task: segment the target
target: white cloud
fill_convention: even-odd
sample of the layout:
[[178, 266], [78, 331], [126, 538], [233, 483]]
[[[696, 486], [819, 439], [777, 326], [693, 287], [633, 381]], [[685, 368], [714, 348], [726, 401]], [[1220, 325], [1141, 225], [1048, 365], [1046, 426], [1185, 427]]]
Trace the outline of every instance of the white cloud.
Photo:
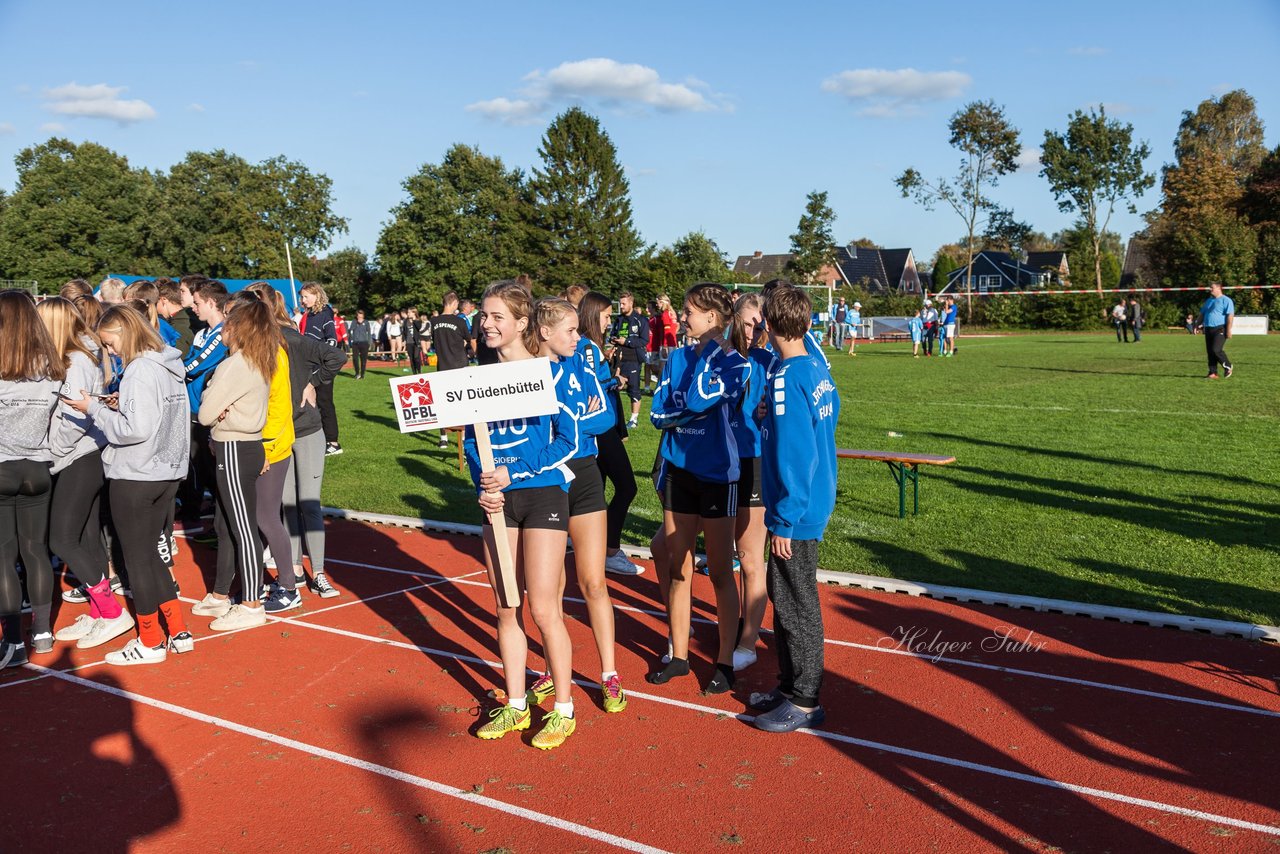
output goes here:
[[1137, 113], [1136, 107], [1126, 102], [1103, 102], [1101, 105], [1110, 116], [1114, 117]]
[[1037, 147], [1030, 147], [1024, 146], [1015, 160], [1017, 167], [1017, 171], [1034, 171], [1040, 168], [1040, 158], [1042, 154], [1042, 149]]
[[12, 123], [4, 122], [0, 124], [0, 135], [7, 135], [15, 133], [16, 129]]
[[46, 108], [57, 114], [114, 120], [121, 124], [125, 124], [152, 119], [156, 116], [156, 111], [143, 100], [124, 100], [119, 97], [125, 88], [100, 84], [84, 86], [72, 82], [63, 86], [45, 90]]
[[1107, 48], [1096, 46], [1076, 46], [1068, 49], [1068, 54], [1073, 56], [1088, 57], [1098, 57], [1110, 53]]
[[822, 84], [823, 90], [843, 97], [851, 102], [864, 105], [857, 114], [875, 118], [901, 117], [919, 114], [919, 103], [958, 97], [973, 83], [969, 74], [957, 71], [925, 72], [910, 68], [892, 70], [884, 69], [857, 69], [843, 71], [826, 79]]
[[66, 130], [66, 128], [63, 124], [56, 122], [49, 122], [41, 125], [39, 129], [43, 132], [54, 133], [58, 133]]
[[199, 103], [194, 102], [189, 104], [186, 109], [191, 112], [201, 113], [205, 112], [205, 107]]
[[699, 112], [729, 109], [719, 99], [707, 94], [709, 86], [701, 81], [691, 78], [682, 83], [663, 81], [658, 71], [647, 66], [604, 58], [565, 62], [549, 71], [535, 70], [525, 76], [517, 98], [499, 97], [470, 104], [465, 109], [512, 124], [528, 123], [547, 111], [565, 103], [594, 102], [608, 106], [665, 112]]

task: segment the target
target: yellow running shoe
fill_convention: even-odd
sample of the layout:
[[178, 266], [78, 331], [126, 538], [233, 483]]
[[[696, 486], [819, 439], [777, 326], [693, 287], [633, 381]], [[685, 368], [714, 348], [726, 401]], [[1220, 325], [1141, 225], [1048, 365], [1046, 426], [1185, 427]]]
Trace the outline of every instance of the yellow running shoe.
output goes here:
[[532, 739], [532, 744], [536, 749], [549, 750], [561, 745], [576, 730], [576, 722], [575, 718], [563, 716], [560, 712], [554, 710], [546, 716], [544, 728]]
[[622, 689], [619, 676], [615, 674], [606, 681], [602, 683], [603, 701], [605, 713], [616, 713], [624, 711], [627, 706], [627, 699], [625, 693]]
[[528, 730], [531, 722], [530, 709], [518, 710], [509, 705], [504, 705], [490, 712], [491, 721], [483, 725], [477, 732], [478, 737], [482, 739], [497, 739], [512, 731]]
[[549, 673], [545, 673], [538, 677], [538, 678], [528, 690], [526, 696], [530, 705], [539, 705], [555, 693], [555, 688], [553, 680]]

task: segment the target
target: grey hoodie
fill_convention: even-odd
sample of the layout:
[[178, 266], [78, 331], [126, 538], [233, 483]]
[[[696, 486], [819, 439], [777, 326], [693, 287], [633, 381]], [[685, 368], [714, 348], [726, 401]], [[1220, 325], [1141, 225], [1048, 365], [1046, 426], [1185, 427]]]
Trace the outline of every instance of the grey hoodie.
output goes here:
[[113, 410], [95, 398], [88, 413], [110, 443], [102, 454], [106, 478], [121, 480], [161, 481], [181, 480], [187, 475], [190, 438], [190, 416], [181, 353], [167, 346], [162, 352], [145, 351], [126, 366], [120, 384], [118, 410]]
[[[56, 474], [65, 469], [74, 462], [104, 447], [107, 443], [106, 436], [88, 415], [83, 415], [70, 406], [62, 404], [54, 415], [50, 438], [53, 461], [52, 472]], [[102, 393], [104, 384], [102, 366], [79, 352], [72, 352], [66, 379], [62, 386], [62, 393], [69, 398], [80, 400], [82, 391], [94, 394]], [[89, 340], [84, 340], [85, 345], [97, 353], [97, 345]]]
[[22, 381], [0, 381], [0, 462], [22, 460], [50, 461], [49, 438], [50, 426], [53, 410], [57, 403], [56, 393], [60, 385], [57, 381], [45, 379]]

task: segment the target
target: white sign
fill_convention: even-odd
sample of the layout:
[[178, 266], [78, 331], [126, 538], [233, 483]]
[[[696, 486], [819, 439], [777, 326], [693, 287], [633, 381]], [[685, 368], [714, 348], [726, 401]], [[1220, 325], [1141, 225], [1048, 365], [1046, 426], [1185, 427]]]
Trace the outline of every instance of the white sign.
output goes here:
[[1232, 335], [1268, 335], [1269, 319], [1267, 315], [1237, 315], [1233, 321], [1232, 330]]
[[558, 407], [553, 385], [550, 363], [546, 357], [390, 379], [392, 398], [400, 429], [403, 433], [554, 414]]

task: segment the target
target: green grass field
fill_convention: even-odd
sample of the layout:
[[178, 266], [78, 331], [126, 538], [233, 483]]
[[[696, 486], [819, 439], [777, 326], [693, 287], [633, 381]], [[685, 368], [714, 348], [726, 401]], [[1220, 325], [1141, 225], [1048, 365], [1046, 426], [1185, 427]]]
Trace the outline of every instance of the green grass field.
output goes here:
[[[1237, 373], [1229, 380], [1207, 381], [1201, 337], [1149, 334], [1140, 344], [1120, 345], [1109, 335], [1038, 335], [964, 339], [955, 359], [911, 359], [909, 344], [866, 345], [855, 358], [829, 351], [842, 400], [838, 446], [955, 455], [957, 464], [922, 471], [920, 516], [898, 519], [896, 486], [883, 463], [845, 461], [840, 464], [838, 502], [820, 555], [823, 568], [1008, 592], [1280, 625], [1280, 464], [1275, 443], [1280, 439], [1280, 348], [1274, 338], [1242, 337], [1228, 343]], [[398, 373], [381, 369], [356, 382], [347, 369], [336, 387], [345, 455], [329, 459], [325, 483], [325, 503], [350, 509], [477, 523], [479, 518], [468, 477], [456, 468], [456, 450], [439, 450], [436, 433], [399, 434], [385, 379]], [[627, 444], [641, 486], [623, 541], [646, 545], [661, 515], [647, 477], [657, 446], [657, 434], [644, 419]]]

